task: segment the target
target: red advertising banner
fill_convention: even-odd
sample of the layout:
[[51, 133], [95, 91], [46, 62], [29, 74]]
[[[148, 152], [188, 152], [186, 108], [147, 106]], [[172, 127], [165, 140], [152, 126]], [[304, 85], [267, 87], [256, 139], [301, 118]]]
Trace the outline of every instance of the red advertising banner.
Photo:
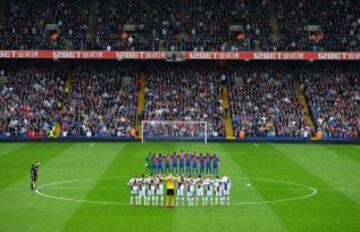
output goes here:
[[[0, 58], [7, 59], [52, 59], [56, 60], [61, 59], [98, 59], [121, 60], [165, 60], [167, 52], [163, 51], [79, 51], [57, 50], [0, 50]], [[182, 53], [184, 60], [360, 60], [360, 52], [200, 52], [186, 51]]]

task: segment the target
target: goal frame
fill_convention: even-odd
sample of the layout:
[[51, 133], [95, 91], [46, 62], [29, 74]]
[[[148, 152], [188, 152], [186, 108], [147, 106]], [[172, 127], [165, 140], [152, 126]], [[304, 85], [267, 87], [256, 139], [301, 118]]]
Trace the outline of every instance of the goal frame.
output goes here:
[[206, 121], [184, 121], [178, 120], [174, 121], [158, 120], [142, 120], [141, 123], [141, 142], [144, 143], [144, 125], [145, 123], [160, 124], [170, 124], [181, 123], [193, 125], [198, 124], [204, 124], [204, 142], [207, 143], [208, 141], [208, 122]]

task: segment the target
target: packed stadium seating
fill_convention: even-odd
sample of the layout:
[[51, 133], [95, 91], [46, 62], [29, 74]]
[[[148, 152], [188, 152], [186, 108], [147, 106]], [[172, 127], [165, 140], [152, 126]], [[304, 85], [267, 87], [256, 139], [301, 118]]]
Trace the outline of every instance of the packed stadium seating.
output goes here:
[[[8, 0], [7, 3], [4, 18], [0, 28], [1, 37], [0, 44], [2, 49], [83, 49], [85, 46], [85, 37], [87, 28], [88, 8], [87, 1], [83, 0], [67, 1], [69, 0], [51, 0], [44, 2], [43, 1], [29, 0], [24, 1], [18, 0]], [[58, 26], [59, 31], [54, 29], [57, 39], [51, 40], [50, 34], [51, 28], [46, 27], [49, 23]]]
[[99, 137], [114, 136], [120, 137], [129, 136], [131, 128], [133, 128], [135, 123], [135, 118], [137, 98], [137, 91], [136, 82], [137, 74], [134, 70], [123, 68], [114, 68], [109, 65], [103, 65], [94, 67], [88, 66], [80, 66], [74, 72], [71, 90], [67, 96], [66, 101], [61, 111], [62, 136], [85, 136], [90, 137], [95, 136]]
[[[1, 81], [0, 96], [0, 137], [45, 137], [57, 124], [61, 126], [61, 136], [86, 137], [125, 137], [130, 135], [130, 130], [135, 127], [136, 116], [141, 120], [168, 120], [209, 121], [209, 137], [225, 137], [225, 117], [229, 113], [236, 138], [242, 130], [246, 137], [256, 137], [309, 138], [318, 131], [322, 132], [324, 138], [336, 138], [345, 139], [358, 138], [360, 134], [360, 79], [358, 67], [338, 65], [335, 69], [332, 65], [309, 66], [303, 65], [291, 67], [279, 64], [264, 64], [260, 66], [256, 64], [231, 64], [226, 68], [220, 68], [211, 63], [193, 63], [175, 64], [153, 63], [147, 67], [137, 64], [119, 66], [112, 63], [96, 63], [71, 65], [63, 63], [48, 63], [37, 65], [28, 62], [4, 65], [7, 79]], [[140, 69], [146, 77], [144, 109], [141, 115], [137, 116], [136, 109], [140, 85], [139, 80]], [[304, 112], [304, 106], [300, 104], [296, 92], [299, 87], [303, 90], [315, 127], [311, 129]], [[229, 110], [224, 107], [223, 92], [225, 85], [229, 90]]]
[[271, 67], [261, 67], [251, 66], [234, 70], [231, 74], [230, 100], [231, 104], [232, 121], [235, 136], [239, 136], [240, 131], [244, 132], [246, 136], [251, 137], [303, 137], [305, 132], [308, 136], [311, 132], [310, 127], [306, 123], [304, 112], [302, 107], [299, 103], [295, 91], [295, 77], [291, 72], [287, 72], [285, 68]]
[[[360, 24], [360, 2], [355, 0], [341, 1], [343, 0], [323, 1], [317, 1], [303, 0], [299, 1], [291, 0], [278, 0], [278, 15], [280, 28], [283, 38], [278, 45], [278, 50], [291, 50], [324, 51], [348, 51], [359, 50], [360, 46], [360, 36], [359, 32]], [[312, 41], [309, 37], [309, 32], [304, 29], [309, 25], [321, 25], [321, 38], [318, 42], [317, 38]]]
[[[31, 62], [19, 61], [19, 63], [0, 63], [0, 78], [6, 72], [6, 79], [0, 79], [0, 136], [44, 136], [54, 132], [54, 127], [61, 136], [88, 137], [129, 136], [130, 130], [139, 129], [139, 120], [193, 120], [210, 122], [209, 135], [213, 137], [227, 137], [231, 134], [238, 138], [241, 132], [247, 137], [276, 137], [309, 138], [321, 130], [325, 138], [358, 138], [360, 133], [359, 84], [359, 69], [350, 65], [335, 65], [322, 63], [317, 66], [265, 63], [234, 63], [191, 62], [175, 63], [150, 62], [145, 66], [141, 61], [122, 65], [109, 62], [98, 63], [92, 61], [87, 64], [79, 62]], [[229, 0], [225, 2], [220, 0], [110, 0], [105, 3], [98, 0], [49, 0], [45, 2], [32, 0], [0, 0], [0, 58], [24, 58], [25, 51], [3, 51], [8, 50], [28, 50], [27, 58], [75, 59], [76, 54], [83, 59], [97, 58], [122, 60], [128, 54], [133, 59], [161, 58], [170, 61], [181, 61], [195, 59], [241, 59], [247, 61], [254, 59], [305, 59], [310, 61], [323, 59], [358, 59], [360, 47], [360, 2], [356, 0], [311, 1], [307, 0]], [[144, 107], [141, 113], [137, 112], [139, 90], [144, 82], [140, 81], [140, 72], [146, 77]], [[316, 51], [311, 53], [225, 52], [203, 53], [200, 51]], [[97, 52], [101, 51], [198, 51], [173, 53], [161, 52]], [[315, 53], [319, 51], [344, 51], [342, 53]], [[60, 52], [35, 50], [76, 50]], [[95, 52], [77, 52], [90, 50]]]
[[[218, 0], [212, 1], [199, 0], [195, 1], [165, 0], [111, 0], [104, 4], [100, 1], [91, 2], [83, 0], [70, 1], [66, 0], [41, 2], [32, 0], [6, 0], [3, 22], [0, 21], [0, 44], [3, 49], [70, 49], [93, 50], [136, 50], [153, 51], [157, 50], [224, 51], [260, 50], [265, 51], [294, 51], [298, 50], [317, 51], [350, 51], [359, 50], [360, 44], [360, 3], [354, 0], [315, 1], [303, 0], [299, 1], [289, 0], [245, 0], [241, 1], [231, 0], [224, 3]], [[280, 30], [280, 41], [273, 40], [271, 36], [273, 32], [272, 27], [276, 26], [271, 23], [271, 12], [275, 12]], [[318, 36], [311, 37], [305, 28], [309, 25], [316, 25], [320, 27]], [[243, 29], [243, 34], [239, 37], [239, 32], [230, 32], [230, 25], [240, 25]], [[50, 36], [50, 29], [49, 24], [57, 28], [54, 37]], [[130, 25], [135, 25], [132, 29], [126, 27]]]
[[0, 91], [0, 103], [1, 107], [0, 114], [0, 136], [35, 137], [45, 137], [59, 119], [59, 111], [64, 95], [64, 80], [61, 78], [65, 75], [62, 66], [46, 66], [42, 67], [29, 65], [23, 66], [20, 70], [16, 65], [11, 68], [7, 69], [7, 81], [1, 84]]
[[360, 130], [360, 76], [358, 68], [352, 68], [348, 67], [344, 68], [337, 68], [337, 69], [326, 67], [327, 68], [315, 69], [301, 70], [300, 74], [308, 101], [312, 116], [318, 130], [322, 130], [324, 138], [355, 138], [359, 136]]
[[152, 67], [148, 74], [147, 85], [146, 83], [145, 105], [143, 118], [146, 120], [164, 120], [173, 121], [177, 120], [190, 121], [207, 121], [209, 125], [210, 136], [216, 137], [219, 136], [225, 136], [224, 127], [224, 110], [221, 97], [221, 86], [220, 74], [216, 69], [209, 67], [203, 67], [184, 65], [168, 65], [164, 67]]

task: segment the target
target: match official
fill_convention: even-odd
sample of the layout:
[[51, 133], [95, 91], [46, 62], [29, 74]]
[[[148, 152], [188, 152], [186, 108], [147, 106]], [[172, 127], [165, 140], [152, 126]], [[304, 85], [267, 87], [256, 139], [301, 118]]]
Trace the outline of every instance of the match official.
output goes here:
[[38, 178], [38, 174], [41, 162], [37, 161], [36, 162], [32, 164], [31, 169], [31, 190], [35, 190], [36, 188], [36, 183]]

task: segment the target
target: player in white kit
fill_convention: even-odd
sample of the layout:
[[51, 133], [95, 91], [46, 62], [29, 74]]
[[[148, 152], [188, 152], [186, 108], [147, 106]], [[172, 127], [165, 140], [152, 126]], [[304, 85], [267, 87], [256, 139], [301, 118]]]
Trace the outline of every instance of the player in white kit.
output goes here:
[[177, 191], [176, 202], [176, 206], [179, 206], [180, 202], [180, 199], [183, 207], [185, 204], [184, 192], [185, 188], [185, 178], [182, 174], [178, 179], [177, 186]]
[[[163, 186], [163, 179], [160, 173], [156, 178], [155, 176], [156, 193], [155, 205], [159, 205], [163, 206], [164, 204], [164, 198], [163, 193], [164, 195]], [[158, 202], [160, 199], [160, 204], [158, 204]]]
[[199, 201], [201, 197], [202, 201], [202, 205], [204, 206], [203, 189], [204, 181], [201, 175], [198, 175], [200, 176], [196, 179], [195, 184], [196, 182], [196, 198], [195, 202], [196, 206], [199, 205]]
[[209, 175], [204, 181], [204, 185], [206, 193], [205, 200], [205, 205], [209, 205], [208, 204], [210, 200], [210, 205], [213, 205], [213, 181], [210, 177]]
[[143, 202], [145, 206], [147, 205], [146, 198], [146, 184], [147, 182], [144, 174], [143, 173], [142, 177], [137, 180], [138, 183], [140, 187], [139, 192], [139, 196], [138, 201], [139, 199], [139, 204], [141, 204], [142, 200], [141, 201], [142, 197], [144, 199]]
[[188, 206], [193, 206], [194, 204], [194, 180], [190, 174], [186, 180], [186, 183], [187, 197]]
[[223, 176], [221, 182], [222, 182], [223, 196], [223, 204], [230, 205], [230, 195], [231, 183], [231, 179], [227, 176]]
[[[130, 198], [130, 205], [137, 205], [139, 204], [138, 199], [138, 195], [137, 197], [138, 191], [138, 185], [136, 176], [135, 176], [131, 178], [128, 183], [128, 186], [130, 186], [131, 193]], [[135, 198], [135, 203], [134, 201]]]
[[218, 175], [214, 180], [215, 194], [215, 200], [214, 205], [218, 205], [219, 201], [220, 199], [221, 201], [222, 195], [222, 185], [221, 180]]
[[151, 176], [147, 178], [148, 188], [148, 194], [147, 201], [147, 205], [151, 205], [150, 204], [154, 206], [155, 202], [155, 179], [152, 173]]

